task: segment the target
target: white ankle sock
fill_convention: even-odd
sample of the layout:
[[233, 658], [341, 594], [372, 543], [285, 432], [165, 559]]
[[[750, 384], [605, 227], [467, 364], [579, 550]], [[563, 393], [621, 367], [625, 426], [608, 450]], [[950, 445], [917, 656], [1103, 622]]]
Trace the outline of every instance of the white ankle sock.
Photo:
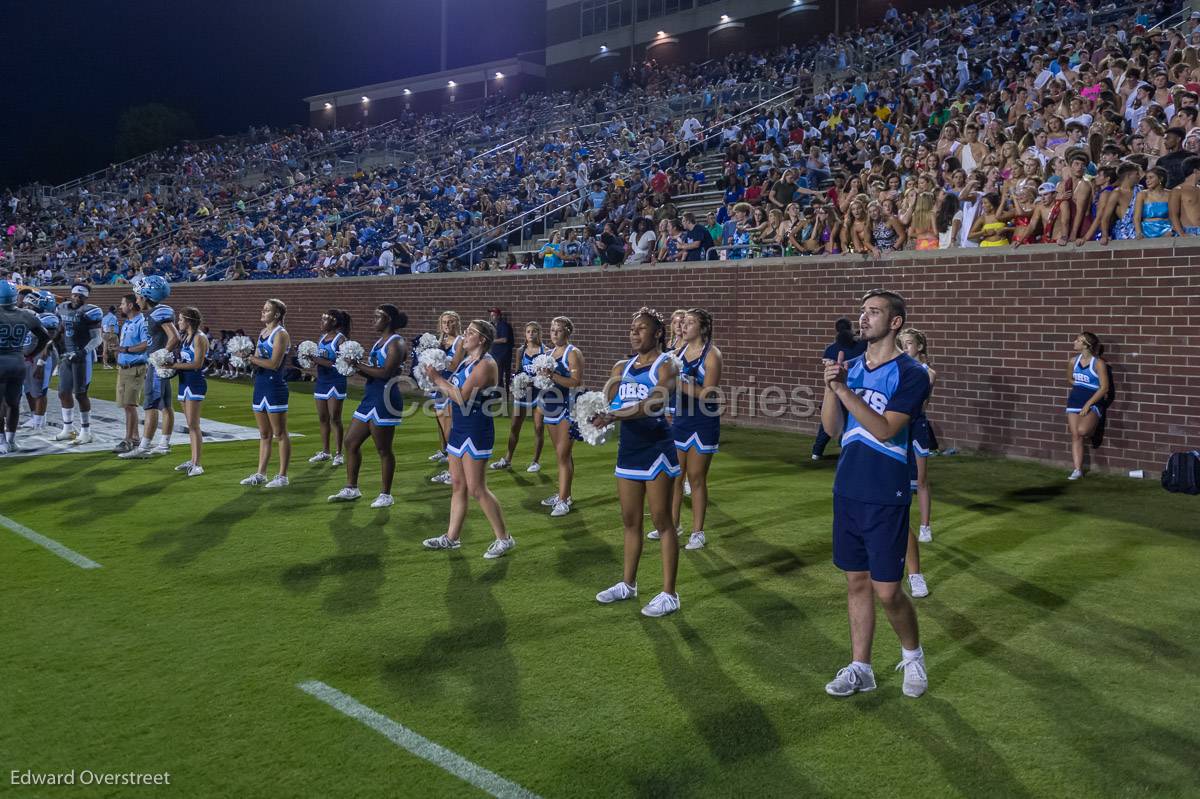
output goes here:
[[851, 666], [863, 674], [873, 674], [871, 664], [859, 661], [852, 661]]
[[918, 648], [914, 650], [908, 650], [902, 647], [902, 659], [906, 661], [913, 660], [917, 660], [923, 658], [923, 650], [919, 645]]
[[60, 411], [63, 424], [64, 427], [70, 427], [73, 422], [73, 408], [61, 408]]

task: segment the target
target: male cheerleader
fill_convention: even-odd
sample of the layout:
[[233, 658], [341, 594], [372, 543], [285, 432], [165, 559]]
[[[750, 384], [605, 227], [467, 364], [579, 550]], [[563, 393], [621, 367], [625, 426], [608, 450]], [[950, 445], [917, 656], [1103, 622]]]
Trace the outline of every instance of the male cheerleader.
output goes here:
[[49, 340], [49, 334], [35, 315], [31, 311], [16, 307], [18, 294], [15, 286], [7, 281], [0, 281], [0, 405], [3, 409], [3, 437], [0, 441], [0, 455], [18, 451], [15, 436], [19, 420], [21, 392], [25, 377], [25, 360], [26, 334], [31, 332], [34, 338], [33, 347], [38, 352], [44, 349]]
[[[102, 343], [101, 324], [103, 313], [99, 307], [86, 301], [91, 292], [87, 286], [79, 284], [72, 287], [70, 299], [58, 306], [57, 313], [61, 321], [61, 359], [59, 369], [59, 392], [63, 430], [54, 437], [54, 441], [70, 441], [77, 445], [91, 443], [90, 418], [91, 404], [88, 393], [96, 351]], [[77, 400], [79, 407], [79, 429], [74, 428], [74, 408]]]
[[846, 572], [852, 660], [826, 687], [827, 694], [841, 696], [873, 690], [877, 686], [870, 662], [875, 622], [874, 596], [878, 598], [902, 645], [903, 694], [919, 698], [928, 686], [914, 605], [901, 589], [909, 532], [910, 481], [907, 462], [910, 420], [920, 413], [930, 378], [918, 362], [897, 349], [896, 338], [906, 319], [905, 300], [893, 292], [875, 289], [863, 296], [859, 329], [867, 352], [847, 362], [841, 352], [835, 362], [824, 360], [825, 393], [822, 408], [822, 424], [831, 437], [840, 437], [842, 450], [834, 479], [833, 558], [835, 565]]

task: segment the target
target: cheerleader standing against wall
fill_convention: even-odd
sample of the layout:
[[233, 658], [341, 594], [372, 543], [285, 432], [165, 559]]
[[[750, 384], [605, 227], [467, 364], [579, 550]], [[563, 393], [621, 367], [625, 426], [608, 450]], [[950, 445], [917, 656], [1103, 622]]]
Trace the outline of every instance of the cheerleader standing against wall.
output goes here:
[[[511, 466], [519, 440], [522, 427], [526, 418], [532, 416], [534, 421], [535, 441], [535, 450], [533, 458], [526, 471], [534, 474], [541, 470], [540, 459], [544, 444], [544, 422], [538, 407], [539, 390], [531, 384], [527, 393], [522, 396], [514, 395], [512, 417], [506, 455], [490, 465], [490, 469], [503, 469]], [[538, 322], [530, 321], [525, 327], [525, 342], [520, 354], [518, 374], [523, 373], [531, 378], [535, 375], [531, 362], [539, 355], [544, 354], [548, 351], [542, 341], [542, 330]]]
[[[347, 379], [334, 368], [338, 349], [350, 333], [351, 319], [349, 312], [338, 309], [329, 309], [321, 318], [322, 334], [318, 342], [318, 353], [313, 358], [316, 369], [316, 382], [314, 394], [322, 440], [322, 450], [309, 459], [309, 463], [318, 463], [331, 460], [334, 467], [343, 465], [343, 452], [344, 429], [342, 419], [343, 403], [347, 396]], [[331, 436], [334, 445], [331, 457]]]
[[1103, 346], [1095, 334], [1085, 331], [1075, 337], [1074, 347], [1077, 354], [1069, 360], [1067, 365], [1068, 379], [1072, 387], [1069, 394], [1066, 408], [1068, 427], [1071, 438], [1072, 457], [1074, 468], [1068, 479], [1076, 480], [1084, 476], [1084, 442], [1091, 437], [1100, 421], [1103, 413], [1102, 404], [1109, 391], [1108, 371], [1105, 363], [1101, 358]]

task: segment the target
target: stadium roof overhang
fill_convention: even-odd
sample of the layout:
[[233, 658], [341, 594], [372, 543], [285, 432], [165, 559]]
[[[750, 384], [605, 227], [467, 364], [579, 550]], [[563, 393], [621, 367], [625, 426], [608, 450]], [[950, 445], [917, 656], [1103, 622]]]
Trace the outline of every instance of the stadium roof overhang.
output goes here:
[[321, 109], [327, 103], [337, 106], [344, 106], [361, 103], [363, 99], [376, 100], [447, 90], [447, 88], [492, 82], [519, 75], [525, 75], [544, 78], [546, 69], [543, 65], [518, 58], [509, 58], [432, 73], [408, 77], [396, 80], [344, 89], [310, 96], [303, 98], [311, 110]]

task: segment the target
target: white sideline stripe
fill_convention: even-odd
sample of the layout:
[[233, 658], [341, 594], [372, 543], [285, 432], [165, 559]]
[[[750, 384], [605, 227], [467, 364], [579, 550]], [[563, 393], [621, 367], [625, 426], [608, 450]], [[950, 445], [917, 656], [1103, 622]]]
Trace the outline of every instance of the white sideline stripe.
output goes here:
[[28, 528], [0, 514], [0, 524], [19, 535], [83, 569], [96, 569], [103, 568], [100, 564], [72, 550], [67, 547]]
[[538, 795], [470, 761], [364, 705], [353, 698], [320, 681], [313, 680], [299, 683], [296, 687], [349, 717], [358, 721], [378, 732], [399, 746], [498, 799], [541, 799]]

